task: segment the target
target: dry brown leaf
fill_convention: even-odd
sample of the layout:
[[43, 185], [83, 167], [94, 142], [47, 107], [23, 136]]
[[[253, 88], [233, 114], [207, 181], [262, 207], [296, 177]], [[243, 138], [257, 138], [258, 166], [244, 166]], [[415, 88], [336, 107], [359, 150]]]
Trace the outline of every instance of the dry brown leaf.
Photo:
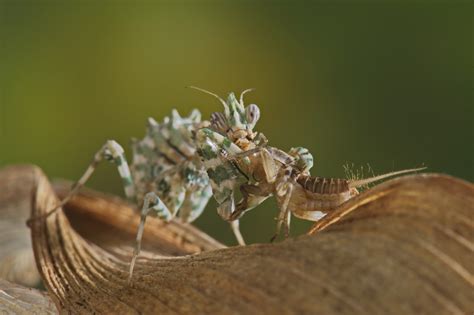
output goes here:
[[[0, 171], [0, 278], [16, 283], [31, 287], [38, 286], [41, 280], [34, 259], [29, 230], [25, 223], [30, 216], [32, 191], [36, 175], [31, 166], [24, 165], [20, 165], [6, 168]], [[19, 174], [21, 174], [21, 180], [19, 180]]]
[[59, 314], [54, 304], [49, 297], [45, 293], [34, 289], [25, 287], [0, 279], [0, 314], [36, 314], [40, 315], [53, 314]]
[[[80, 195], [72, 199], [67, 206], [67, 216], [75, 231], [92, 243], [96, 244], [114, 254], [124, 256], [128, 259], [134, 247], [139, 217], [134, 209], [120, 198], [86, 189], [82, 189]], [[178, 256], [223, 248], [226, 247], [190, 224], [184, 224], [177, 221], [166, 223], [156, 218], [149, 217], [146, 223], [142, 246], [141, 256]], [[71, 186], [70, 182], [61, 181], [55, 183], [54, 188], [60, 198], [65, 197]]]
[[[32, 207], [32, 198], [35, 194], [36, 183], [41, 172], [37, 167], [29, 165], [17, 165], [0, 169], [0, 277], [27, 286], [38, 286], [41, 279], [34, 259], [30, 231], [26, 225], [26, 221], [30, 218]], [[134, 243], [136, 227], [131, 228], [130, 224], [137, 224], [137, 217], [132, 209], [124, 202], [116, 198], [85, 189], [80, 198], [75, 198], [68, 205], [69, 209], [68, 214], [73, 226], [88, 236], [90, 241], [94, 242], [110, 252], [127, 260]], [[224, 246], [190, 225], [177, 222], [166, 224], [152, 217], [147, 223], [146, 243], [142, 257], [155, 257], [161, 255], [174, 256], [221, 248]], [[46, 308], [41, 305], [41, 292], [2, 281], [0, 290], [0, 312], [13, 313], [46, 314]], [[57, 187], [59, 195], [65, 194], [71, 185], [62, 181]], [[50, 299], [46, 296], [42, 298], [49, 303], [56, 310]], [[88, 211], [92, 203], [95, 211]], [[34, 299], [37, 294], [39, 299]]]
[[[138, 218], [132, 214], [109, 225], [108, 220], [125, 210], [117, 201], [102, 197], [77, 197], [70, 211], [87, 214], [88, 218], [73, 224], [80, 234], [74, 230], [62, 212], [55, 213], [45, 221], [37, 221], [32, 227], [33, 246], [41, 274], [51, 297], [61, 311], [73, 313], [93, 313], [233, 314], [470, 314], [474, 309], [474, 237], [473, 232], [474, 188], [472, 184], [443, 175], [419, 175], [400, 178], [384, 183], [350, 201], [313, 229], [322, 231], [312, 236], [304, 236], [275, 244], [263, 244], [214, 250], [194, 255], [162, 259], [139, 259], [132, 287], [126, 286], [128, 259], [121, 241], [107, 242], [109, 232], [113, 240], [116, 232], [129, 229], [133, 236]], [[197, 250], [220, 247], [198, 233], [187, 239], [187, 233], [167, 233], [168, 226], [158, 225], [147, 229], [147, 244], [159, 236], [165, 238], [164, 249], [148, 247], [149, 253], [174, 255]], [[52, 208], [57, 201], [46, 177], [36, 168], [33, 215], [40, 215]], [[103, 226], [102, 237], [95, 237], [97, 228], [89, 228], [94, 220], [97, 227]], [[105, 210], [109, 213], [102, 219], [98, 219]]]

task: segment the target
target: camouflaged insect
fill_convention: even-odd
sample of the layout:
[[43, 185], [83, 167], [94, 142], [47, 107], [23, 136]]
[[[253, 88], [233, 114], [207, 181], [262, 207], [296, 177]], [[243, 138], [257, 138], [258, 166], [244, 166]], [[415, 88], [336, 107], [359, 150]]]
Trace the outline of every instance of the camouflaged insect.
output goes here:
[[[214, 197], [218, 204], [217, 210], [220, 216], [228, 221], [235, 210], [234, 192], [243, 184], [250, 180], [246, 174], [233, 158], [245, 151], [254, 150], [260, 145], [266, 144], [266, 138], [261, 134], [254, 132], [253, 129], [260, 117], [260, 112], [258, 107], [254, 104], [244, 107], [243, 96], [251, 90], [245, 90], [241, 95], [238, 101], [233, 92], [229, 94], [227, 101], [223, 100], [217, 95], [201, 89], [193, 87], [194, 88], [214, 96], [224, 105], [224, 113], [216, 112], [212, 114], [210, 127], [198, 130], [196, 137], [196, 143], [200, 150], [200, 154], [210, 179]], [[239, 162], [246, 164], [250, 164], [250, 159], [243, 157]], [[243, 243], [242, 239], [239, 243]]]
[[[231, 162], [215, 160], [221, 152], [215, 152], [216, 143], [208, 140], [217, 137], [224, 148], [236, 153], [241, 151], [230, 139], [206, 127], [210, 125], [210, 121], [201, 121], [201, 113], [194, 109], [188, 117], [181, 117], [177, 111], [173, 110], [171, 115], [159, 123], [154, 118], [149, 118], [146, 134], [142, 140], [132, 139], [133, 158], [129, 168], [123, 149], [115, 140], [108, 140], [94, 156], [94, 159], [80, 179], [74, 184], [70, 192], [57, 207], [48, 212], [46, 217], [67, 203], [89, 179], [101, 161], [106, 160], [116, 165], [123, 184], [126, 198], [141, 206], [141, 219], [138, 229], [135, 248], [130, 266], [130, 280], [132, 275], [136, 259], [140, 251], [145, 222], [148, 215], [156, 216], [166, 221], [170, 221], [176, 217], [183, 222], [192, 222], [201, 214], [213, 193], [218, 205], [218, 213], [226, 219], [229, 215], [229, 198], [233, 199], [233, 192], [239, 185], [247, 180]], [[238, 115], [244, 115], [245, 110], [234, 102], [235, 97], [232, 93], [225, 114], [233, 123], [227, 130], [229, 136], [236, 140], [241, 137], [243, 129], [251, 133], [251, 124]], [[231, 227], [240, 245], [245, 244], [236, 219], [231, 221]]]
[[[216, 97], [224, 106], [224, 112], [214, 112], [209, 121], [202, 121], [199, 111], [194, 109], [188, 117], [181, 117], [176, 110], [160, 123], [149, 117], [147, 131], [143, 140], [132, 140], [133, 160], [129, 169], [123, 149], [117, 142], [110, 140], [96, 153], [92, 162], [84, 174], [73, 186], [70, 193], [54, 210], [64, 205], [90, 177], [99, 163], [105, 159], [117, 166], [128, 199], [142, 205], [140, 222], [130, 268], [129, 282], [133, 274], [134, 265], [140, 250], [146, 218], [150, 214], [167, 221], [177, 217], [184, 222], [193, 222], [202, 212], [212, 195], [216, 200], [218, 213], [224, 220], [229, 221], [239, 244], [245, 244], [239, 230], [238, 219], [246, 212], [257, 206], [270, 196], [275, 196], [280, 210], [277, 226], [277, 236], [283, 224], [288, 233], [291, 214], [307, 220], [316, 221], [358, 193], [356, 187], [390, 176], [414, 171], [419, 169], [395, 172], [367, 179], [353, 180], [312, 177], [309, 172], [314, 163], [313, 157], [307, 149], [300, 147], [294, 148], [287, 152], [267, 145], [268, 141], [264, 135], [253, 130], [260, 117], [260, 111], [256, 104], [244, 105], [243, 97], [249, 90], [242, 91], [239, 101], [232, 92], [225, 101], [215, 94], [198, 88], [191, 87]], [[239, 189], [243, 198], [236, 203], [234, 194]]]

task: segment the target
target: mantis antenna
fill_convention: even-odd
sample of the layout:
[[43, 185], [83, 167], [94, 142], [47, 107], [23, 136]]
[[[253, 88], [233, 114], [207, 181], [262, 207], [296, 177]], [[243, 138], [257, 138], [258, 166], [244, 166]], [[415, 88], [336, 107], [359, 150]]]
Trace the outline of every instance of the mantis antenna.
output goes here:
[[243, 102], [243, 98], [246, 93], [256, 90], [254, 88], [250, 88], [248, 89], [247, 89], [243, 91], [242, 92], [240, 96], [240, 103], [243, 107], [244, 106]]
[[193, 86], [188, 86], [188, 88], [194, 89], [210, 95], [216, 98], [223, 104], [225, 108], [227, 108], [227, 104], [220, 96], [216, 94], [201, 88]]

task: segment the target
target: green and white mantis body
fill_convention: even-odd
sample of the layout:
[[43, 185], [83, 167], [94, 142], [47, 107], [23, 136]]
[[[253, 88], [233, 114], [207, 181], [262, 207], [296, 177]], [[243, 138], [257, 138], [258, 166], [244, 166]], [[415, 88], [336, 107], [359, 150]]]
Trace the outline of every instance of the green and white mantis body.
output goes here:
[[[131, 259], [129, 281], [131, 281], [136, 260], [140, 251], [145, 222], [148, 215], [156, 216], [167, 222], [175, 218], [185, 222], [192, 222], [201, 214], [213, 194], [218, 204], [218, 213], [227, 221], [229, 214], [233, 212], [233, 191], [248, 180], [232, 164], [213, 160], [213, 151], [207, 149], [208, 138], [201, 136], [204, 134], [219, 134], [206, 128], [212, 124], [208, 121], [201, 121], [201, 113], [194, 109], [188, 117], [181, 117], [177, 111], [173, 110], [171, 115], [159, 123], [152, 118], [148, 119], [147, 133], [142, 140], [132, 139], [133, 162], [129, 166], [122, 147], [115, 140], [108, 140], [95, 154], [93, 160], [79, 180], [75, 183], [67, 196], [53, 209], [47, 212], [44, 217], [32, 218], [28, 221], [46, 218], [68, 202], [90, 178], [99, 164], [105, 160], [115, 165], [121, 178], [127, 199], [141, 208], [141, 218], [137, 233], [135, 248]], [[243, 146], [245, 141], [251, 147], [257, 140], [252, 137], [248, 139], [242, 134], [243, 130], [238, 117], [234, 119], [229, 116], [236, 114], [233, 101], [236, 97], [231, 93], [226, 114], [234, 123], [224, 136], [219, 136], [219, 144], [233, 154], [243, 152], [231, 141], [235, 141]], [[252, 104], [247, 111], [250, 118], [254, 115], [253, 125], [245, 125], [246, 134], [253, 135], [252, 129], [259, 116], [259, 108]], [[231, 227], [240, 245], [245, 245], [237, 220], [231, 220]], [[216, 163], [216, 168], [212, 167], [212, 163]]]

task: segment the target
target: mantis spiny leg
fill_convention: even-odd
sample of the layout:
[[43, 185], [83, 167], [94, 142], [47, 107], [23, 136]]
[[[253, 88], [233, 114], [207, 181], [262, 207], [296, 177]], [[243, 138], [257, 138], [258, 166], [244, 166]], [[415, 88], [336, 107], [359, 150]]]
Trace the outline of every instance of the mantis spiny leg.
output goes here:
[[171, 221], [174, 216], [167, 207], [157, 195], [153, 192], [150, 192], [145, 195], [141, 212], [141, 217], [136, 237], [136, 243], [130, 264], [129, 273], [128, 284], [130, 284], [132, 279], [134, 267], [138, 256], [141, 250], [141, 244], [145, 225], [148, 214], [151, 210], [155, 211], [157, 216], [161, 219], [167, 222]]
[[123, 184], [125, 195], [131, 201], [135, 201], [135, 187], [133, 182], [128, 164], [125, 157], [123, 148], [114, 140], [108, 140], [97, 152], [94, 156], [93, 160], [79, 180], [73, 184], [69, 193], [56, 207], [50, 210], [42, 216], [31, 218], [26, 222], [29, 224], [35, 220], [44, 218], [45, 219], [62, 207], [73, 197], [74, 197], [82, 186], [84, 186], [87, 181], [92, 175], [100, 162], [104, 160], [104, 159], [116, 165]]
[[[232, 155], [238, 154], [243, 151], [227, 138], [218, 133], [207, 128], [203, 128], [198, 131], [196, 135], [197, 142], [200, 149], [200, 153], [203, 159], [203, 163], [208, 173], [213, 192], [213, 196], [218, 204], [217, 211], [220, 216], [226, 221], [230, 221], [231, 216], [235, 209], [234, 190], [243, 182], [248, 180], [236, 164], [227, 159], [227, 154]], [[237, 240], [241, 246], [245, 244], [239, 230], [238, 223], [231, 223], [231, 227]]]

